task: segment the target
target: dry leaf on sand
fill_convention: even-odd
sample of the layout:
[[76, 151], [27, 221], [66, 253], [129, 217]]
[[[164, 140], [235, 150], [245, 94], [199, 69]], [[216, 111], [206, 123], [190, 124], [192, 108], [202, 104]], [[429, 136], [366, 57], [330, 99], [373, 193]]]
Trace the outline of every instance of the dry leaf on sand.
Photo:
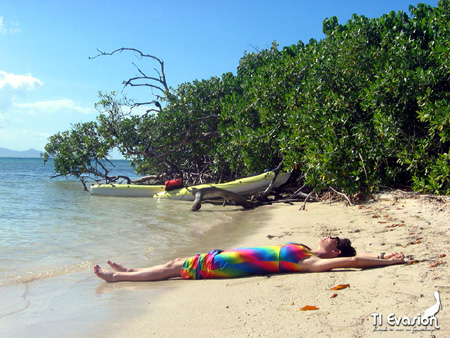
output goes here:
[[331, 290], [339, 290], [344, 289], [350, 287], [350, 284], [340, 284], [330, 289]]
[[299, 309], [299, 311], [307, 311], [314, 310], [318, 310], [319, 308], [314, 306], [308, 305], [304, 306], [304, 307]]

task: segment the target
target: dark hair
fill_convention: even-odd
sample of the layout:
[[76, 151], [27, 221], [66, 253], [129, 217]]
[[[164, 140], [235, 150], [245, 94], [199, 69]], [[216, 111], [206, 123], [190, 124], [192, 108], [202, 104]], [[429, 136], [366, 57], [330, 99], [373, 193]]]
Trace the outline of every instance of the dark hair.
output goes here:
[[347, 238], [342, 238], [344, 239], [340, 239], [340, 244], [338, 248], [341, 252], [338, 256], [339, 257], [351, 257], [356, 255], [356, 251], [354, 247], [351, 246], [351, 241]]

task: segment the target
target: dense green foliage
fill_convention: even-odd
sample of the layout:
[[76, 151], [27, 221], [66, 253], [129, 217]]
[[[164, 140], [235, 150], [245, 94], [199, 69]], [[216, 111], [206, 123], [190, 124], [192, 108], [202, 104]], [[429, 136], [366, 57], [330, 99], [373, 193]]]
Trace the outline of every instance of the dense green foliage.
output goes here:
[[71, 131], [53, 136], [46, 147], [47, 155], [56, 156], [57, 171], [66, 174], [81, 166], [85, 168], [90, 158], [102, 159], [112, 147], [117, 147], [132, 160], [138, 171], [152, 173], [208, 173], [217, 178], [240, 176], [272, 168], [284, 159], [285, 168], [290, 169], [297, 165], [306, 176], [306, 183], [318, 189], [332, 187], [348, 194], [375, 191], [385, 186], [401, 185], [420, 191], [450, 194], [450, 160], [449, 155], [450, 133], [450, 45], [450, 0], [441, 0], [436, 8], [421, 4], [410, 8], [410, 14], [392, 12], [374, 20], [356, 14], [344, 26], [334, 17], [325, 20], [323, 25], [324, 39], [281, 48], [275, 43], [268, 49], [243, 55], [236, 74], [228, 73], [211, 79], [182, 84], [165, 95], [162, 109], [158, 114], [128, 115], [120, 112], [121, 105], [115, 97], [104, 94], [98, 106], [101, 112], [97, 122], [74, 126]]

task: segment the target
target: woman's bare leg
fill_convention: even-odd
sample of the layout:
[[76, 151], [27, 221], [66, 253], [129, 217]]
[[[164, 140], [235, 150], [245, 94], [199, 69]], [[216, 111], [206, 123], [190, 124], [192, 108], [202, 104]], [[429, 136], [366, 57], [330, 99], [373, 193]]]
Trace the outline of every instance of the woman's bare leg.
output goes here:
[[[94, 266], [94, 273], [100, 278], [108, 282], [133, 281], [153, 281], [164, 280], [176, 277], [181, 277], [181, 269], [184, 262], [187, 258], [179, 258], [165, 264], [143, 269], [131, 269], [134, 271], [112, 271], [102, 268], [98, 265]], [[112, 264], [120, 269], [128, 269], [113, 263]]]
[[107, 264], [114, 270], [118, 272], [135, 272], [140, 271], [145, 269], [139, 268], [128, 268], [120, 264], [113, 262], [112, 262], [109, 260], [107, 260]]

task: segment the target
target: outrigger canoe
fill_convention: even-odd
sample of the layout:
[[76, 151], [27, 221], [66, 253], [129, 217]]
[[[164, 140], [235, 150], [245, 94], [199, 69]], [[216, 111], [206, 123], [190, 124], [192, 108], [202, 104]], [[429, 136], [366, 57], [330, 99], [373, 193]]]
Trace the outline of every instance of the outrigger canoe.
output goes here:
[[158, 193], [165, 191], [165, 185], [147, 185], [125, 184], [95, 184], [90, 187], [90, 191], [91, 195], [113, 196], [116, 197], [151, 197]]
[[[154, 195], [153, 198], [165, 198], [189, 201], [193, 201], [195, 197], [193, 193], [194, 189], [199, 189], [211, 187], [214, 187], [233, 192], [242, 196], [249, 196], [255, 193], [265, 190], [273, 178], [275, 174], [272, 170], [262, 174], [261, 174], [244, 178], [229, 182], [216, 184], [204, 184], [168, 191], [161, 192]], [[275, 182], [274, 187], [278, 187], [287, 182], [290, 176], [288, 173], [279, 173]]]

